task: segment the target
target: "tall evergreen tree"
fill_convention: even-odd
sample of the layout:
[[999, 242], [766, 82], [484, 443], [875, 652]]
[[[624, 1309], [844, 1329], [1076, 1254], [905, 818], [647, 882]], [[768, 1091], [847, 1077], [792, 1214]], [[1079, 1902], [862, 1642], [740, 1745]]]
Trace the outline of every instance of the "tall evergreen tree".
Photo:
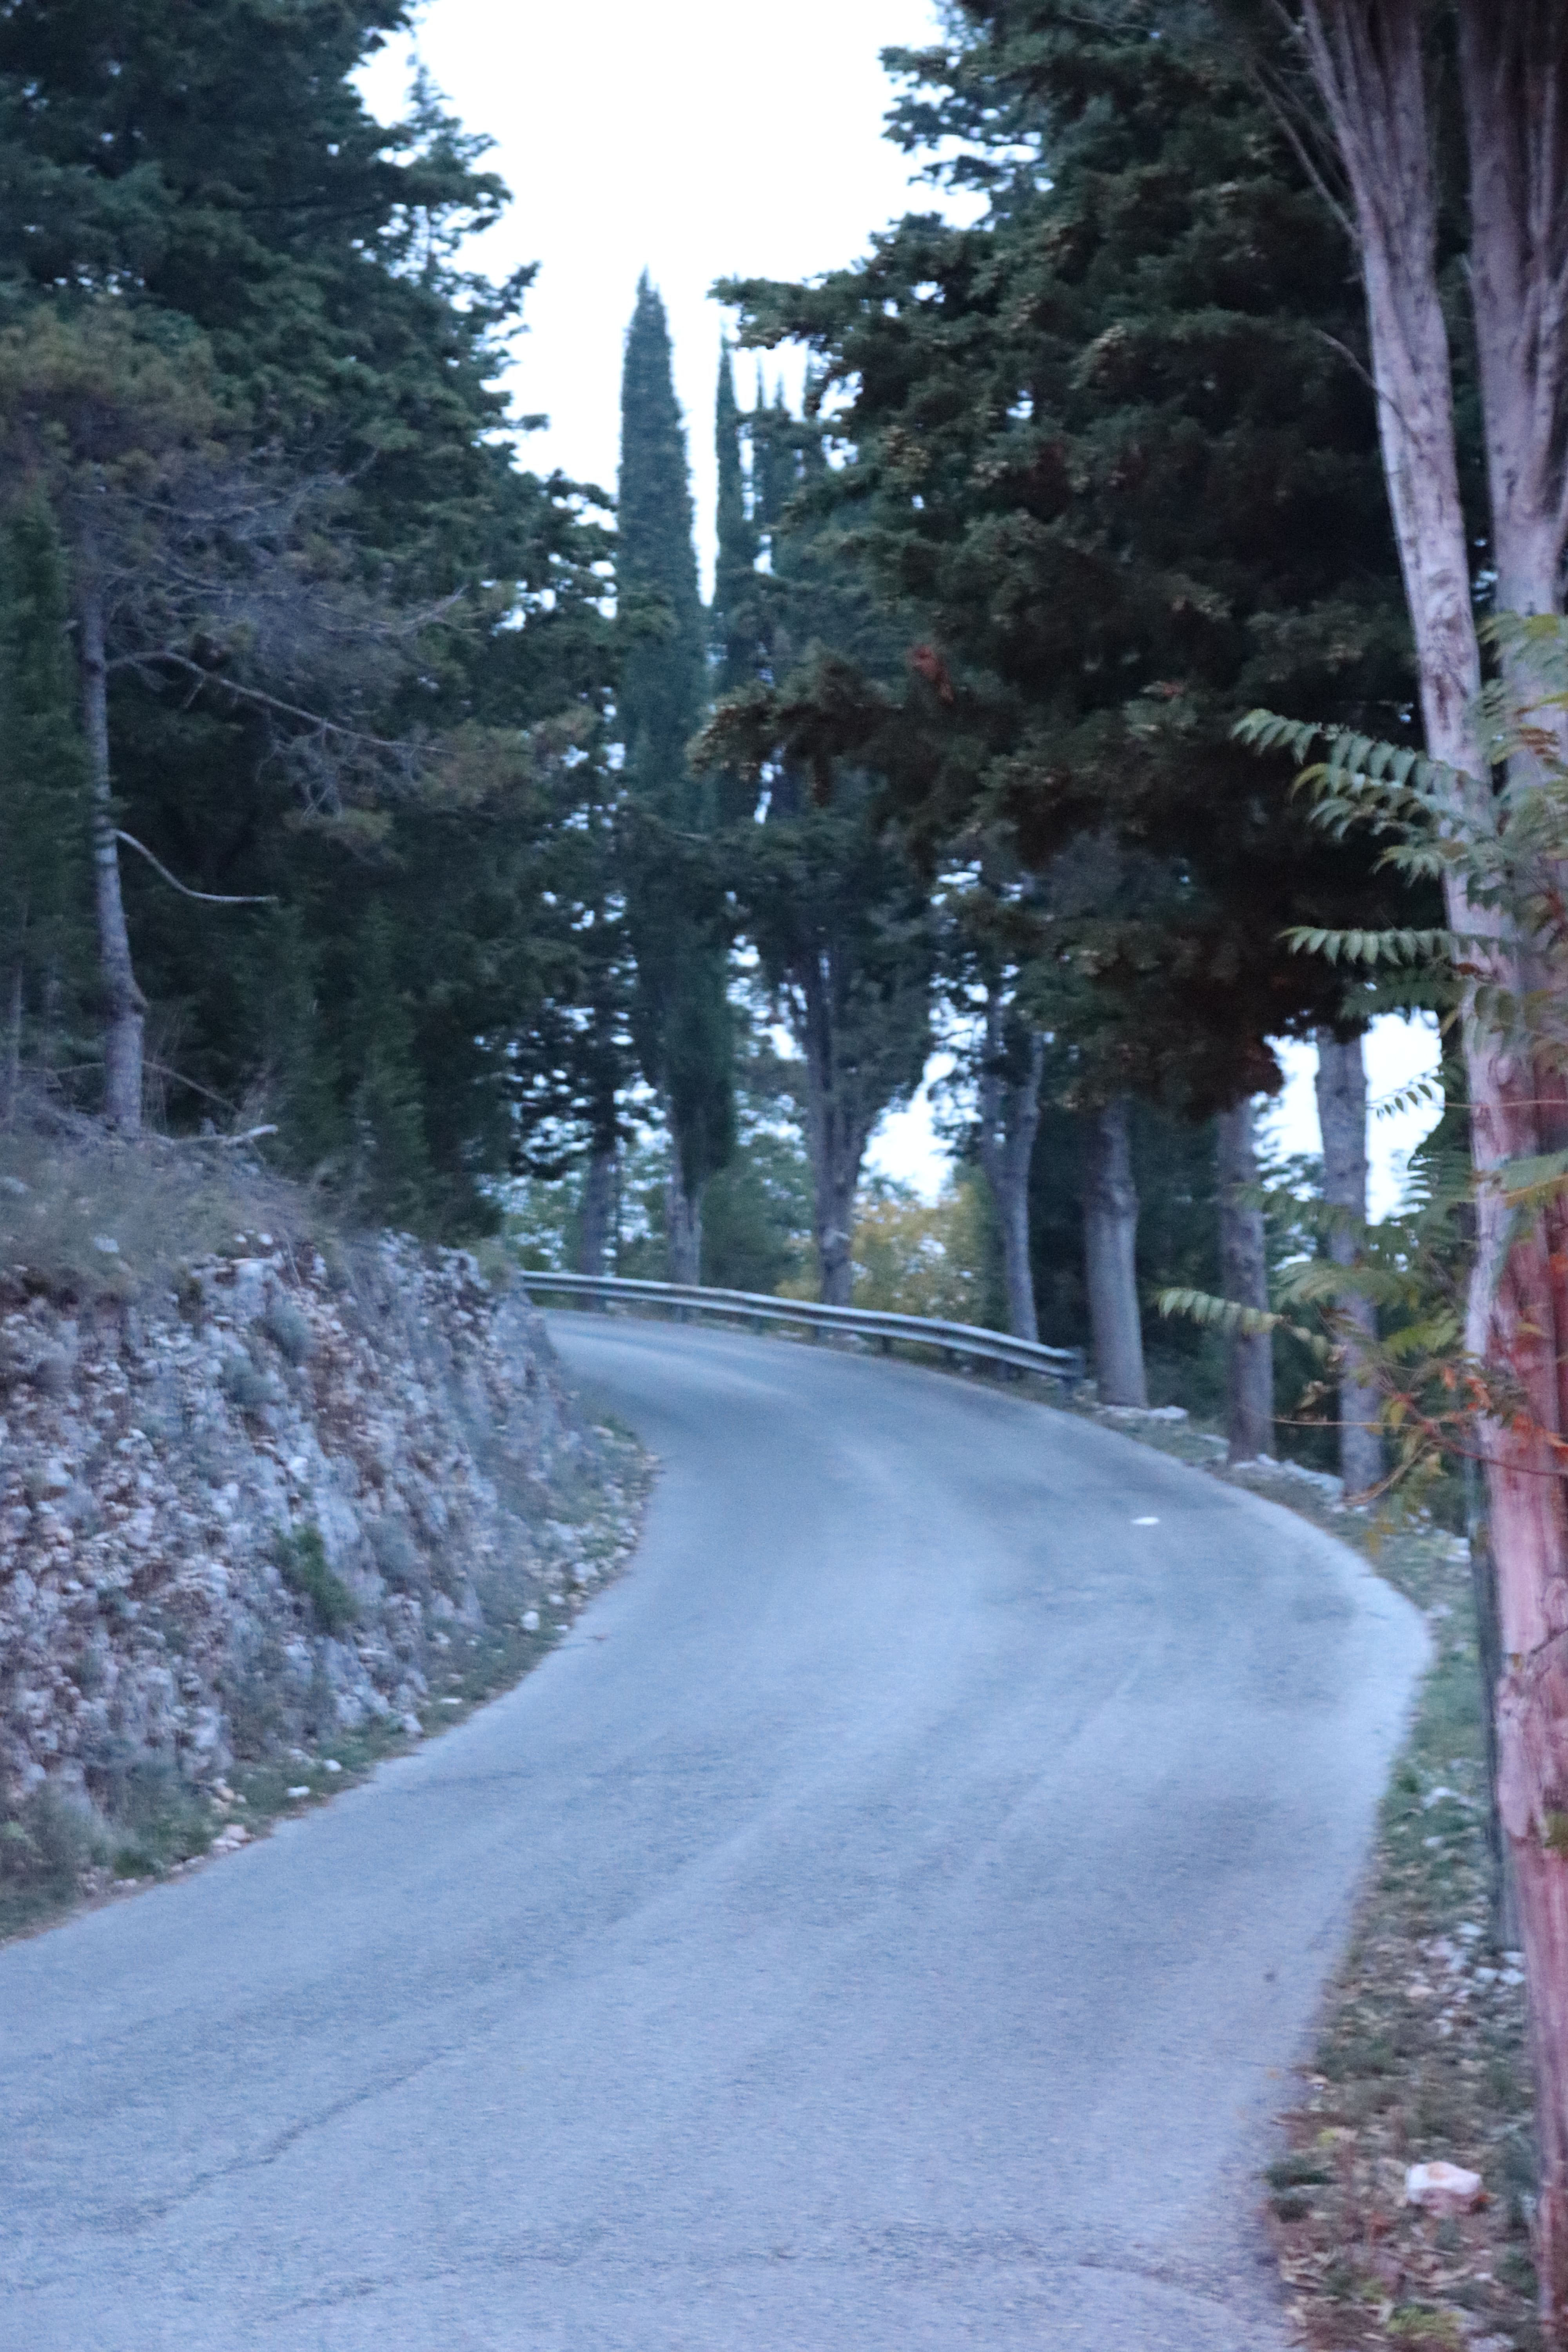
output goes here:
[[[267, 635], [184, 623], [184, 635], [110, 634], [102, 717], [118, 822], [195, 889], [280, 899], [294, 921], [195, 906], [139, 863], [123, 877], [122, 1030], [140, 1019], [140, 994], [180, 1009], [183, 1066], [201, 1086], [237, 1101], [264, 1076], [278, 1085], [289, 1150], [342, 1165], [362, 1078], [354, 962], [373, 903], [398, 929], [395, 958], [441, 1214], [484, 1216], [479, 1177], [505, 1171], [538, 1128], [581, 1121], [590, 1058], [561, 1002], [584, 978], [574, 926], [607, 891], [604, 866], [613, 648], [595, 565], [606, 550], [573, 484], [538, 481], [515, 464], [498, 373], [529, 272], [495, 288], [463, 268], [460, 241], [498, 215], [506, 192], [425, 85], [400, 126], [376, 123], [355, 88], [355, 69], [405, 18], [392, 0], [278, 9], [269, 0], [214, 0], [174, 12], [146, 0], [20, 0], [0, 14], [0, 299], [26, 339], [54, 314], [69, 331], [100, 310], [152, 352], [195, 353], [225, 448], [315, 495], [310, 557], [340, 596], [378, 599], [401, 623], [376, 649], [300, 624], [304, 607], [274, 602]], [[245, 696], [265, 652], [311, 671], [312, 727]], [[283, 1082], [277, 1060], [284, 1031], [321, 1060], [310, 1083]], [[229, 503], [219, 543], [237, 560], [263, 539]], [[564, 717], [574, 723], [570, 765], [536, 731]], [[406, 621], [421, 608], [442, 614], [409, 661]], [[520, 730], [550, 774], [518, 775]], [[133, 617], [168, 619], [166, 599], [142, 597]], [[274, 1008], [299, 1002], [311, 1017], [280, 1023]], [[206, 1098], [175, 1091], [175, 1109], [190, 1116]]]
[[662, 1097], [673, 1145], [668, 1220], [671, 1270], [676, 1280], [700, 1281], [702, 1189], [734, 1149], [732, 1022], [727, 990], [727, 939], [722, 895], [701, 837], [710, 825], [711, 796], [689, 766], [687, 748], [705, 709], [707, 674], [684, 426], [674, 392], [668, 331], [662, 301], [645, 272], [641, 278], [625, 350], [617, 534], [617, 593], [624, 645], [619, 697], [629, 808], [628, 918], [637, 966], [634, 1033], [644, 1071]]
[[985, 192], [990, 208], [973, 229], [913, 216], [878, 239], [868, 262], [810, 288], [728, 284], [748, 343], [802, 341], [826, 373], [846, 460], [828, 482], [844, 546], [858, 553], [902, 627], [902, 677], [886, 685], [829, 659], [749, 717], [759, 758], [855, 759], [887, 778], [918, 850], [932, 866], [995, 835], [1042, 882], [1073, 844], [1099, 844], [1107, 894], [1040, 921], [1040, 956], [1073, 961], [1115, 1030], [1118, 1085], [1205, 1116], [1279, 1081], [1268, 1039], [1354, 1019], [1342, 975], [1308, 971], [1282, 942], [1291, 923], [1386, 921], [1400, 900], [1361, 846], [1328, 842], [1292, 800], [1288, 763], [1264, 770], [1232, 738], [1236, 719], [1255, 702], [1395, 730], [1410, 699], [1409, 645], [1379, 475], [1376, 415], [1354, 356], [1365, 341], [1332, 218], [1240, 56], [1188, 35], [1197, 12], [1041, 0], [1006, 6], [955, 8], [942, 47], [897, 58], [911, 87], [895, 130], [910, 148], [947, 144], [952, 175]]
[[[850, 1301], [855, 1200], [868, 1142], [882, 1112], [918, 1085], [930, 1048], [934, 929], [925, 887], [900, 842], [893, 836], [871, 779], [850, 761], [837, 762], [826, 779], [812, 763], [786, 762], [770, 772], [764, 800], [722, 765], [723, 725], [713, 735], [706, 769], [732, 822], [725, 841], [726, 869], [773, 999], [804, 1060], [805, 1122], [813, 1171], [813, 1226], [823, 1299], [833, 1304]], [[815, 501], [827, 467], [819, 429], [792, 418], [780, 395], [748, 419], [752, 455], [752, 544], [765, 543], [770, 568], [742, 576], [738, 556], [746, 549], [730, 509], [731, 610], [753, 614], [738, 647], [752, 688], [792, 670], [826, 643], [875, 672], [886, 673], [892, 650], [861, 578], [843, 571]]]
[[760, 603], [762, 578], [756, 568], [761, 539], [748, 496], [742, 450], [743, 426], [735, 392], [732, 352], [727, 341], [721, 346], [715, 410], [715, 441], [717, 463], [716, 562], [710, 635], [718, 693], [742, 690], [756, 677], [763, 635]]

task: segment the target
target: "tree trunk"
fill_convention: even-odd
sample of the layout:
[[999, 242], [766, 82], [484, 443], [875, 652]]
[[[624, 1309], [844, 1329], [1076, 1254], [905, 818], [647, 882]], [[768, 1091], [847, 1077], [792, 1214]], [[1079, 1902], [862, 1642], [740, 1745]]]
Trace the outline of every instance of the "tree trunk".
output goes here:
[[1098, 1391], [1100, 1402], [1144, 1408], [1148, 1401], [1137, 1286], [1135, 1255], [1139, 1203], [1131, 1165], [1127, 1099], [1121, 1096], [1088, 1117], [1083, 1200], [1085, 1265]]
[[[1503, 1668], [1495, 1560], [1492, 1555], [1484, 1484], [1478, 1465], [1468, 1459], [1465, 1467], [1467, 1532], [1469, 1544], [1473, 1603], [1475, 1609], [1479, 1668], [1482, 1692], [1496, 1692]], [[1486, 1826], [1490, 1940], [1499, 1952], [1517, 1948], [1521, 1932], [1511, 1860], [1497, 1800], [1499, 1758], [1496, 1711], [1489, 1704], [1483, 1709], [1488, 1798]]]
[[[1357, 1263], [1367, 1211], [1367, 1095], [1363, 1041], [1359, 1036], [1342, 1043], [1328, 1027], [1317, 1032], [1316, 1096], [1322, 1145], [1324, 1202], [1352, 1221], [1333, 1228], [1328, 1242], [1333, 1263], [1349, 1267]], [[1358, 1341], [1376, 1343], [1376, 1309], [1371, 1299], [1347, 1289], [1337, 1303], [1338, 1335], [1346, 1355], [1339, 1386], [1340, 1463], [1346, 1496], [1363, 1495], [1379, 1484], [1384, 1473], [1384, 1449], [1379, 1429], [1379, 1394], [1374, 1385], [1358, 1374]]]
[[583, 1198], [578, 1271], [588, 1276], [602, 1276], [608, 1270], [616, 1196], [616, 1152], [613, 1148], [608, 1150], [595, 1150], [588, 1162]]
[[[1252, 1104], [1246, 1099], [1220, 1116], [1217, 1124], [1217, 1162], [1223, 1295], [1246, 1307], [1266, 1310], [1268, 1305], [1265, 1223], [1262, 1210], [1239, 1197], [1258, 1182]], [[1271, 1333], [1234, 1333], [1228, 1337], [1226, 1361], [1228, 1460], [1234, 1464], [1272, 1454], [1274, 1437], [1273, 1353]]]
[[834, 1013], [835, 972], [830, 956], [807, 958], [797, 978], [804, 1017], [794, 1026], [806, 1062], [806, 1138], [813, 1171], [813, 1223], [819, 1265], [819, 1295], [824, 1304], [847, 1306], [852, 1303], [855, 1202], [869, 1129], [856, 1069], [845, 1065]]
[[0, 1124], [8, 1129], [13, 1126], [16, 1111], [20, 1081], [21, 1042], [24, 1003], [24, 968], [19, 956], [11, 975], [6, 1026], [3, 1083], [0, 1087]]
[[89, 750], [93, 801], [93, 854], [99, 957], [104, 1003], [104, 1115], [109, 1124], [129, 1138], [142, 1134], [145, 1002], [135, 978], [124, 912], [112, 799], [107, 710], [108, 680], [102, 596], [88, 553], [84, 556], [78, 613], [84, 727]]
[[823, 1303], [839, 1306], [852, 1305], [854, 1209], [862, 1152], [850, 1138], [831, 1137], [814, 1170], [814, 1225], [819, 1261], [819, 1294]]
[[667, 1220], [669, 1278], [676, 1283], [694, 1286], [701, 1284], [701, 1189], [689, 1195], [684, 1188], [678, 1155], [667, 1186]]
[[[1488, 1172], [1512, 1157], [1531, 1157], [1557, 1122], [1558, 1094], [1476, 1010], [1473, 982], [1464, 1031], [1473, 1154], [1480, 1178], [1467, 1339], [1470, 1352], [1517, 1387], [1529, 1410], [1483, 1426], [1502, 1655], [1510, 1662], [1498, 1689], [1499, 1805], [1512, 1855], [1530, 1992], [1541, 2172], [1534, 2235], [1543, 2328], [1553, 2344], [1568, 2341], [1568, 1594], [1563, 1490], [1550, 1441], [1563, 1429], [1568, 1263], [1543, 1217], [1516, 1223]], [[1454, 797], [1487, 823], [1491, 783], [1473, 714], [1481, 677], [1456, 452], [1449, 359], [1436, 266], [1436, 187], [1421, 44], [1423, 0], [1302, 0], [1307, 47], [1350, 182], [1363, 266], [1384, 466], [1417, 651], [1427, 751], [1455, 771]], [[1565, 73], [1563, 12], [1553, 0], [1461, 0], [1460, 76], [1470, 153], [1471, 274], [1500, 599], [1560, 609], [1563, 508], [1557, 496], [1554, 537], [1539, 527], [1563, 464], [1563, 380], [1568, 330], [1563, 305]], [[1449, 924], [1480, 940], [1467, 959], [1483, 979], [1518, 1003], [1531, 977], [1508, 907], [1472, 904], [1461, 875], [1449, 868]]]
[[1037, 1342], [1038, 1331], [1029, 1236], [1028, 1193], [1031, 1162], [1040, 1118], [1039, 1093], [1045, 1063], [1046, 1038], [1037, 1032], [1029, 1033], [1024, 1069], [1012, 1071], [1006, 1055], [1005, 1012], [994, 997], [987, 1010], [984, 1053], [978, 1090], [981, 1164], [994, 1202], [1001, 1238], [1009, 1332], [1016, 1338]]

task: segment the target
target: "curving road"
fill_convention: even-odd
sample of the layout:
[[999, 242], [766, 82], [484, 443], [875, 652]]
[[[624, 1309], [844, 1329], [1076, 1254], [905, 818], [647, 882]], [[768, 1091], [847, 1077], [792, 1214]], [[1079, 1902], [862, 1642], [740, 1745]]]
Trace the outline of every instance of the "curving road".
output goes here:
[[521, 1689], [327, 1810], [200, 1874], [0, 1954], [0, 2347], [30, 2352], [947, 2352], [957, 2346], [1104, 2352], [1271, 2352], [1285, 2343], [1251, 2213], [1269, 2124], [1336, 1944], [1424, 1641], [1413, 1612], [1305, 1524], [1094, 1426], [924, 1370], [732, 1335], [563, 1314], [551, 1321], [567, 1363], [647, 1435], [666, 1462], [638, 1562]]

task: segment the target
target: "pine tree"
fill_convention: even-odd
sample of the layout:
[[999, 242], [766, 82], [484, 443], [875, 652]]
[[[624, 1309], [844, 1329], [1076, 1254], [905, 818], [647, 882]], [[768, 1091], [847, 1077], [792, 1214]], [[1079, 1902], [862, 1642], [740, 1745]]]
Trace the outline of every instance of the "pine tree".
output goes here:
[[[347, 1118], [358, 1087], [355, 946], [373, 899], [398, 928], [397, 961], [438, 1193], [462, 1223], [487, 1216], [481, 1178], [504, 1171], [538, 1126], [579, 1118], [587, 1076], [559, 994], [578, 985], [573, 924], [611, 895], [596, 809], [612, 792], [607, 724], [616, 656], [601, 605], [607, 536], [584, 519], [574, 484], [531, 478], [515, 464], [499, 372], [530, 273], [492, 287], [462, 267], [460, 241], [500, 212], [506, 192], [424, 85], [405, 122], [388, 131], [365, 110], [354, 71], [404, 16], [389, 0], [279, 8], [268, 0], [215, 0], [176, 11], [146, 0], [20, 0], [0, 15], [0, 295], [24, 339], [111, 320], [126, 345], [179, 356], [174, 392], [152, 405], [155, 424], [194, 389], [209, 399], [226, 451], [319, 492], [307, 535], [280, 552], [339, 597], [445, 612], [411, 662], [395, 657], [398, 633], [352, 646], [279, 607], [270, 647], [311, 674], [280, 697], [348, 728], [348, 741], [400, 745], [395, 761], [338, 757], [345, 738], [246, 704], [236, 691], [264, 652], [256, 635], [191, 628], [168, 667], [122, 642], [103, 718], [117, 819], [191, 887], [222, 897], [265, 895], [293, 909], [313, 986], [314, 1110], [284, 1121], [312, 1167], [311, 1137]], [[127, 1038], [147, 997], [181, 1005], [183, 1066], [202, 1086], [237, 1102], [265, 1076], [294, 1104], [270, 1008], [289, 993], [294, 933], [268, 917], [194, 905], [138, 862], [122, 878], [128, 950], [118, 961]], [[574, 724], [572, 788], [513, 791], [514, 746], [563, 716]], [[175, 1116], [195, 1117], [207, 1099], [175, 1090]], [[584, 875], [579, 821], [600, 870]], [[127, 602], [155, 617], [159, 597]]]
[[700, 1279], [700, 1207], [703, 1187], [733, 1150], [732, 1037], [722, 896], [700, 837], [711, 819], [711, 796], [689, 766], [687, 749], [705, 708], [706, 667], [684, 429], [673, 386], [669, 337], [662, 300], [644, 273], [626, 340], [623, 381], [616, 590], [624, 637], [619, 702], [630, 813], [628, 903], [637, 969], [634, 1034], [644, 1071], [663, 1099], [673, 1144], [668, 1226], [673, 1278]]

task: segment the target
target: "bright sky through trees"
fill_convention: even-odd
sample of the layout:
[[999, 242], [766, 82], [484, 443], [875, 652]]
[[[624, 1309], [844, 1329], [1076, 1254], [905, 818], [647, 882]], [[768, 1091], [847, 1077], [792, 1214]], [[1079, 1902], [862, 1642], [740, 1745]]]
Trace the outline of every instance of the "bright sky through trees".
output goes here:
[[[713, 280], [730, 271], [801, 278], [847, 262], [864, 250], [871, 232], [911, 205], [936, 205], [931, 191], [910, 194], [910, 165], [879, 134], [892, 89], [878, 61], [881, 47], [933, 39], [938, 19], [931, 0], [795, 0], [787, 11], [733, 5], [733, 0], [610, 0], [563, 9], [534, 0], [432, 0], [420, 15], [414, 49], [466, 126], [496, 141], [491, 160], [515, 194], [511, 212], [479, 251], [492, 274], [531, 259], [541, 263], [515, 382], [519, 409], [550, 414], [551, 429], [530, 443], [529, 462], [614, 488], [622, 339], [645, 266], [662, 292], [674, 341], [677, 390], [688, 417], [703, 570], [710, 570], [714, 494], [712, 412], [721, 314], [706, 298]], [[384, 120], [399, 110], [410, 79], [410, 44], [391, 47], [363, 79], [368, 100]], [[740, 384], [749, 400], [750, 362]]]
[[[880, 136], [892, 89], [878, 58], [883, 46], [925, 44], [939, 29], [935, 0], [795, 0], [787, 13], [733, 5], [733, 0], [609, 0], [563, 10], [535, 0], [428, 0], [413, 41], [393, 45], [362, 79], [369, 102], [386, 120], [400, 112], [417, 57], [467, 127], [495, 141], [491, 161], [513, 191], [513, 208], [476, 253], [494, 276], [530, 259], [540, 263], [514, 382], [519, 411], [547, 413], [551, 426], [529, 442], [528, 463], [615, 487], [622, 341], [644, 267], [661, 289], [673, 336], [677, 390], [687, 415], [704, 583], [710, 586], [715, 482], [711, 417], [721, 316], [706, 297], [713, 280], [730, 272], [799, 279], [853, 259], [877, 228], [907, 209], [952, 208], [952, 199], [911, 184], [909, 162]], [[924, 1100], [884, 1120], [868, 1163], [934, 1191], [946, 1169]], [[1427, 1030], [1386, 1020], [1377, 1024], [1367, 1056], [1373, 1100], [1395, 1091], [1436, 1061]], [[1268, 1122], [1279, 1149], [1308, 1153], [1318, 1149], [1310, 1047], [1286, 1051], [1287, 1092]], [[1432, 1121], [1420, 1112], [1371, 1125], [1373, 1214], [1395, 1205], [1407, 1152]], [[742, 362], [741, 399], [749, 402], [752, 362]]]

